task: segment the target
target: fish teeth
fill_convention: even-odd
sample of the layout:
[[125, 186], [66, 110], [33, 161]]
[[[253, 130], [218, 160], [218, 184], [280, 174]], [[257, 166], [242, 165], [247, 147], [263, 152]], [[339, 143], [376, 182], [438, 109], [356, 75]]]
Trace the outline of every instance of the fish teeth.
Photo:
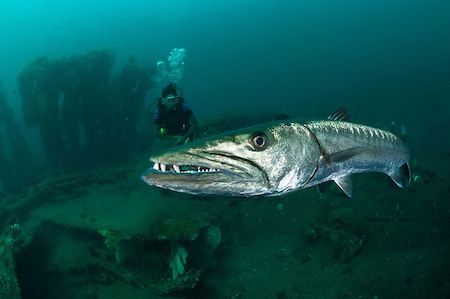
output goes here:
[[[181, 169], [179, 165], [169, 165], [161, 163], [155, 162], [153, 165], [153, 169], [157, 170], [158, 171], [165, 172], [169, 170], [171, 167], [177, 173], [181, 173]], [[195, 169], [191, 169], [187, 171], [190, 172], [216, 172], [219, 170], [215, 168], [210, 168], [206, 167], [196, 166]]]
[[173, 169], [174, 169], [176, 173], [180, 173], [180, 167], [177, 165], [173, 165]]

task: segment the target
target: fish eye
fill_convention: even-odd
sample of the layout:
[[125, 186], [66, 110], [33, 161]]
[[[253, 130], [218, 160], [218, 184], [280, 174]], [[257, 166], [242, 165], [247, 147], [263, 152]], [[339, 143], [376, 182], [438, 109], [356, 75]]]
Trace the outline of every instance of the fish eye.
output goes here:
[[268, 138], [265, 134], [260, 132], [257, 132], [253, 134], [252, 135], [250, 138], [251, 143], [255, 150], [264, 150], [268, 145]]

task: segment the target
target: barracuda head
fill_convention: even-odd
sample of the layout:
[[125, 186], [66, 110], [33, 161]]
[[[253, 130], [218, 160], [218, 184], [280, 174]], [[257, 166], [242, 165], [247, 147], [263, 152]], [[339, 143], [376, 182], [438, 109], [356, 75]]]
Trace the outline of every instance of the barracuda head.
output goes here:
[[260, 195], [271, 196], [278, 195], [297, 189], [307, 182], [314, 172], [320, 153], [309, 132], [301, 124], [279, 122], [238, 130], [203, 139], [153, 155], [150, 159], [154, 164], [153, 168], [149, 168], [141, 177], [149, 185], [181, 192], [200, 195], [233, 196], [253, 196]]

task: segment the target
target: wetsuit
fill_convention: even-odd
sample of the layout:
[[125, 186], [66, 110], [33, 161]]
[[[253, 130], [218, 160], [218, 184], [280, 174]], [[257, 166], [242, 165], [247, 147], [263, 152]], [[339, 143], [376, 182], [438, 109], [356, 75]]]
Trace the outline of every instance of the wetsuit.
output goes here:
[[166, 110], [163, 105], [159, 103], [155, 111], [154, 118], [154, 124], [159, 126], [165, 129], [166, 134], [171, 135], [182, 135], [186, 134], [190, 127], [189, 118], [193, 113], [190, 107], [185, 102], [179, 101], [174, 108], [170, 110]]

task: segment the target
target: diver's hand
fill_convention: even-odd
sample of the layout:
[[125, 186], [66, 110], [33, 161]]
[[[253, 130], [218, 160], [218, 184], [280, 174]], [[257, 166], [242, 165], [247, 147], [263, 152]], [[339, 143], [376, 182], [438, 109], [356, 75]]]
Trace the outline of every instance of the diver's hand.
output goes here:
[[176, 145], [180, 145], [189, 143], [191, 141], [190, 137], [187, 137], [182, 136], [178, 137], [178, 138], [176, 142]]
[[184, 136], [179, 136], [176, 141], [176, 145], [180, 145], [184, 144], [186, 139], [185, 140]]

